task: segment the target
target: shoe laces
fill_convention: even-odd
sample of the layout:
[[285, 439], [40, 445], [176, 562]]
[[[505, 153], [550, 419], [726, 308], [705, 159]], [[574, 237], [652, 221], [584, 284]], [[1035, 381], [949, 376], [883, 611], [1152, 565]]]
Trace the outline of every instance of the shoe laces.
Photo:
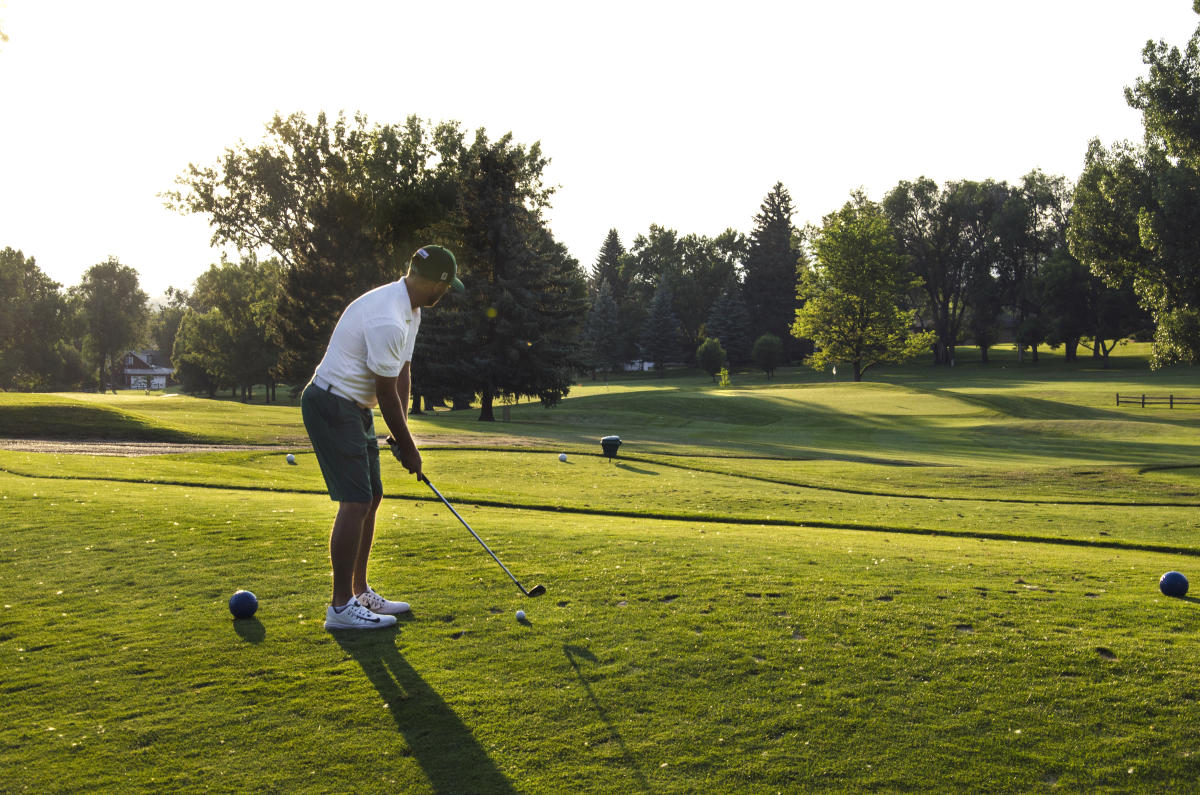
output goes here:
[[367, 591], [361, 594], [356, 597], [357, 601], [369, 610], [376, 610], [381, 609], [384, 605], [385, 600], [368, 587]]
[[348, 608], [347, 609], [354, 617], [366, 620], [369, 620], [375, 617], [369, 609], [360, 604], [356, 603]]

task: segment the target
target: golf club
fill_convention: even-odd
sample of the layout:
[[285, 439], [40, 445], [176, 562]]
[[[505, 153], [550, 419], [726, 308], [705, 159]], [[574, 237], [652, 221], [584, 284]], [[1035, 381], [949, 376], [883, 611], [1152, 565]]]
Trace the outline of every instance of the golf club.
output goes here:
[[480, 537], [461, 516], [444, 496], [438, 490], [427, 477], [421, 474], [420, 478], [441, 500], [459, 520], [480, 544], [512, 580], [526, 597], [537, 597], [546, 593], [545, 587], [539, 584], [527, 591]]

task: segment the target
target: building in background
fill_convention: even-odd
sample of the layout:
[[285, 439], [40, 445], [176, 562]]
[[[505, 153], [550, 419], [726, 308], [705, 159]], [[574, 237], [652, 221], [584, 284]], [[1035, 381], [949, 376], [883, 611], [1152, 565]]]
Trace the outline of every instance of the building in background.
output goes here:
[[124, 355], [118, 377], [118, 381], [123, 387], [128, 389], [161, 390], [166, 388], [168, 380], [173, 374], [173, 368], [158, 366], [159, 356], [158, 351], [128, 351]]

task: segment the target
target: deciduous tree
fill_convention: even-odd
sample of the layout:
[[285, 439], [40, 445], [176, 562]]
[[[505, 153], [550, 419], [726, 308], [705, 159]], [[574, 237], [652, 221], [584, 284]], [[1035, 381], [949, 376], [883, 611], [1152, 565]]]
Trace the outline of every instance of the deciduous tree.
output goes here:
[[770, 381], [775, 371], [784, 362], [784, 356], [782, 342], [778, 337], [768, 332], [760, 336], [754, 343], [752, 354], [755, 365], [764, 371]]
[[67, 310], [67, 302], [58, 284], [45, 275], [37, 265], [33, 257], [26, 258], [21, 251], [6, 247], [0, 251], [0, 389], [37, 390], [64, 383], [64, 353], [62, 343]]
[[707, 337], [698, 348], [696, 353], [697, 361], [701, 369], [712, 377], [714, 383], [716, 383], [716, 375], [726, 363], [726, 352], [717, 339]]
[[211, 267], [197, 279], [189, 300], [188, 314], [197, 315], [196, 319], [180, 328], [176, 349], [182, 356], [180, 362], [205, 370], [208, 379], [193, 379], [193, 383], [205, 388], [212, 382], [241, 389], [243, 402], [248, 400], [254, 384], [265, 384], [268, 403], [272, 398], [280, 349], [277, 340], [275, 308], [278, 302], [280, 264], [275, 260], [260, 261], [250, 254], [238, 263], [224, 261]]
[[[1141, 146], [1118, 142], [1107, 149], [1094, 139], [1089, 145], [1084, 171], [1079, 180], [1068, 236], [1072, 253], [1113, 288], [1126, 279], [1132, 284], [1142, 306], [1151, 313], [1155, 325], [1152, 367], [1178, 362], [1200, 363], [1200, 240], [1194, 232], [1200, 225], [1200, 33], [1198, 27], [1183, 49], [1152, 41], [1142, 50], [1148, 74], [1126, 90], [1126, 103], [1142, 112], [1145, 140]], [[1192, 7], [1200, 14], [1200, 1]]]
[[108, 383], [116, 391], [115, 370], [121, 354], [135, 345], [142, 337], [147, 318], [147, 294], [140, 289], [137, 271], [120, 263], [116, 257], [110, 257], [104, 262], [93, 266], [86, 271], [80, 284], [73, 289], [79, 298], [86, 330], [87, 348], [91, 355], [92, 365], [99, 378], [102, 391]]
[[799, 295], [804, 305], [797, 311], [793, 334], [814, 340], [817, 349], [806, 361], [818, 371], [842, 361], [851, 365], [855, 381], [861, 381], [863, 373], [878, 364], [903, 362], [929, 349], [937, 336], [932, 332], [914, 333], [915, 310], [904, 311], [899, 307], [912, 283], [887, 218], [881, 208], [859, 191], [841, 210], [825, 217], [821, 228], [813, 230], [812, 241], [816, 262], [802, 271]]
[[311, 375], [342, 309], [362, 292], [398, 277], [410, 253], [426, 241], [422, 231], [446, 216], [455, 201], [454, 178], [465, 138], [455, 122], [429, 126], [412, 116], [402, 125], [371, 125], [363, 115], [331, 121], [322, 112], [312, 121], [302, 114], [273, 118], [260, 145], [229, 148], [217, 164], [208, 167], [191, 164], [177, 180], [180, 189], [164, 194], [168, 206], [181, 212], [208, 215], [215, 245], [231, 245], [245, 253], [264, 252], [279, 259], [285, 281], [278, 308], [283, 377], [300, 384]]
[[184, 314], [188, 307], [189, 291], [168, 287], [166, 294], [166, 302], [160, 305], [150, 320], [150, 337], [153, 343], [162, 356], [169, 360], [173, 352], [175, 339]]

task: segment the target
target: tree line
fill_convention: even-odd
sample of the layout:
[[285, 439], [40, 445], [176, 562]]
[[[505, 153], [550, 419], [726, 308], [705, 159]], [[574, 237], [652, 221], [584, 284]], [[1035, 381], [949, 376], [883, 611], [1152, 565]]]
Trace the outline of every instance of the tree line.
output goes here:
[[1118, 340], [1139, 335], [1154, 341], [1153, 366], [1200, 360], [1200, 252], [1193, 233], [1200, 220], [1200, 28], [1182, 50], [1151, 41], [1142, 53], [1149, 73], [1126, 91], [1126, 101], [1144, 114], [1145, 138], [1141, 144], [1091, 142], [1077, 183], [1034, 169], [1017, 182], [903, 180], [875, 202], [860, 191], [818, 225], [795, 226], [791, 195], [781, 182], [769, 189], [747, 235], [730, 228], [713, 238], [651, 225], [626, 247], [616, 229], [609, 232], [586, 271], [555, 239], [544, 218], [554, 191], [542, 179], [547, 160], [539, 147], [411, 117], [401, 124], [369, 124], [365, 117], [275, 116], [259, 145], [237, 144], [210, 166], [190, 164], [164, 199], [170, 208], [208, 217], [215, 244], [242, 251], [240, 261], [216, 263], [187, 290], [170, 289], [165, 303], [150, 311], [134, 271], [114, 258], [90, 268], [79, 285], [64, 290], [18, 250], [0, 251], [0, 389], [37, 389], [105, 386], [123, 349], [150, 344], [169, 355], [184, 389], [197, 393], [303, 384], [311, 374], [340, 312], [359, 293], [400, 276], [411, 251], [432, 239], [458, 252], [467, 291], [424, 319], [414, 363], [414, 409], [479, 402], [483, 419], [492, 419], [494, 403], [528, 398], [554, 405], [580, 374], [617, 371], [632, 361], [697, 364], [708, 370], [805, 362], [821, 370], [845, 362], [857, 380], [871, 367], [928, 354], [935, 365], [952, 366], [957, 346], [972, 343], [986, 362], [990, 346], [1014, 340], [1022, 360], [1037, 361], [1040, 347], [1063, 347], [1070, 362], [1083, 347], [1104, 362]]

